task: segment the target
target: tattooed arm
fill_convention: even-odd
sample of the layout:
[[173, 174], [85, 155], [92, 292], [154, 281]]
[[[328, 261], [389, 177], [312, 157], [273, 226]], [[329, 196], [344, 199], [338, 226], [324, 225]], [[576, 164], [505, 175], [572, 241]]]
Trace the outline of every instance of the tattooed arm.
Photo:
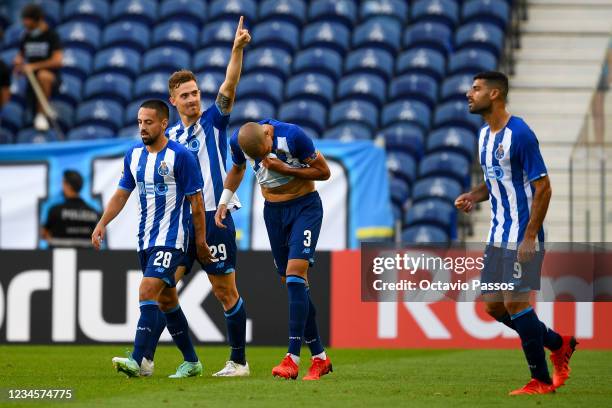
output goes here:
[[223, 114], [227, 114], [231, 112], [235, 98], [236, 90], [240, 77], [242, 65], [244, 47], [249, 43], [251, 38], [248, 30], [243, 29], [243, 17], [241, 17], [237, 28], [235, 38], [229, 63], [227, 68], [225, 80], [220, 87], [216, 102], [217, 105]]

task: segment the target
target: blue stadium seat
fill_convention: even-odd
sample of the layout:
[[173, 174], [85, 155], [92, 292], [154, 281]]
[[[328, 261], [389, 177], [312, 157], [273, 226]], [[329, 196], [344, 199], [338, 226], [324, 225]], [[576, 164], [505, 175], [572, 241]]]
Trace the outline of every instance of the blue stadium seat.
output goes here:
[[315, 0], [310, 4], [309, 11], [309, 21], [322, 21], [339, 22], [351, 30], [357, 19], [357, 9], [354, 2], [351, 0]]
[[334, 126], [345, 123], [360, 123], [370, 127], [374, 131], [378, 126], [378, 118], [379, 114], [378, 110], [374, 104], [368, 102], [355, 100], [348, 100], [336, 104], [335, 103], [330, 112], [330, 118], [329, 125]]
[[404, 221], [407, 226], [421, 225], [425, 224], [438, 226], [448, 232], [451, 237], [455, 234], [451, 231], [456, 230], [456, 219], [457, 217], [456, 210], [452, 204], [443, 200], [433, 199], [429, 199], [415, 203], [406, 213]]
[[401, 24], [395, 19], [387, 17], [374, 17], [359, 25], [354, 32], [352, 44], [355, 48], [368, 47], [373, 47], [382, 48], [395, 55], [400, 48], [401, 38]]
[[207, 8], [204, 0], [163, 0], [159, 9], [159, 21], [166, 22], [166, 21], [185, 22], [199, 26], [205, 21]]
[[79, 126], [70, 130], [66, 136], [67, 140], [73, 141], [82, 140], [94, 140], [98, 139], [111, 138], [115, 136], [115, 131], [112, 129], [105, 126], [97, 125], [86, 125]]
[[99, 99], [83, 103], [77, 109], [76, 121], [78, 126], [93, 126], [97, 125], [105, 127], [111, 131], [111, 133], [115, 132], [123, 125], [123, 106], [117, 102], [108, 100]]
[[[138, 126], [137, 123], [138, 112], [142, 103], [143, 103], [146, 98], [142, 98], [132, 102], [128, 104], [125, 110], [125, 114], [123, 122], [124, 127], [131, 127]], [[139, 135], [139, 129], [135, 134]], [[172, 121], [168, 123], [173, 123]]]
[[165, 46], [152, 49], [144, 54], [143, 61], [143, 72], [149, 72], [154, 71], [171, 73], [181, 69], [189, 68], [191, 64], [190, 54], [186, 51], [180, 48]]
[[133, 94], [134, 98], [142, 99], [157, 98], [167, 100], [168, 94], [167, 82], [168, 76], [164, 73], [151, 73], [139, 76], [134, 85]]
[[303, 25], [306, 20], [306, 5], [304, 1], [300, 0], [264, 0], [259, 6], [259, 17], [261, 21], [274, 20], [282, 20], [293, 24], [299, 27], [299, 26]]
[[205, 71], [225, 73], [228, 65], [231, 54], [231, 49], [227, 47], [212, 47], [208, 48], [202, 49], [196, 53], [193, 59], [192, 64], [194, 71]]
[[376, 74], [384, 80], [387, 81], [393, 76], [393, 57], [389, 52], [379, 48], [362, 48], [349, 53], [346, 59], [345, 73], [349, 74], [354, 73], [361, 73]]
[[253, 73], [258, 72], [269, 73], [277, 76], [284, 80], [288, 77], [291, 69], [291, 58], [290, 54], [283, 50], [272, 48], [260, 48], [249, 51], [246, 55], [244, 66], [244, 73]]
[[102, 43], [106, 47], [115, 46], [119, 46], [131, 48], [140, 53], [142, 53], [149, 48], [150, 42], [150, 32], [148, 27], [142, 23], [125, 21], [111, 24], [106, 26], [104, 30]]
[[417, 174], [417, 167], [416, 162], [412, 156], [406, 153], [395, 151], [387, 152], [386, 166], [393, 176], [400, 178], [410, 185], [416, 180]]
[[108, 21], [110, 13], [110, 2], [102, 0], [70, 0], [65, 3], [63, 7], [63, 21], [76, 22], [78, 21], [96, 24], [97, 26], [101, 27]]
[[205, 71], [196, 74], [196, 78], [198, 79], [198, 85], [200, 89], [201, 97], [203, 99], [210, 99], [214, 101], [219, 93], [219, 89], [225, 78], [225, 73], [215, 72], [209, 71]]
[[382, 16], [397, 18], [402, 24], [406, 22], [408, 18], [408, 2], [400, 0], [368, 0], [361, 2], [360, 16], [363, 21], [371, 17]]
[[439, 51], [428, 48], [414, 48], [400, 54], [397, 60], [396, 69], [397, 74], [422, 74], [427, 75], [439, 82], [444, 78], [446, 62], [444, 55]]
[[433, 22], [445, 24], [451, 29], [455, 28], [459, 20], [459, 8], [456, 0], [418, 0], [413, 4], [411, 13], [413, 22]]
[[24, 124], [24, 111], [21, 105], [15, 101], [9, 100], [2, 108], [0, 111], [0, 122], [4, 128], [8, 129], [12, 134], [16, 134], [18, 130], [22, 128]]
[[390, 184], [391, 202], [400, 208], [404, 208], [407, 204], [411, 197], [410, 184], [406, 182], [403, 178], [396, 177], [391, 174], [389, 180], [390, 178]]
[[95, 57], [94, 64], [94, 71], [97, 73], [116, 73], [128, 76], [133, 79], [139, 74], [141, 66], [141, 54], [130, 48], [116, 47], [112, 47], [98, 52]]
[[380, 131], [379, 135], [382, 136], [385, 142], [385, 148], [389, 151], [402, 151], [411, 154], [417, 161], [423, 156], [425, 143], [425, 134], [421, 127], [408, 123], [396, 123]]
[[236, 102], [232, 110], [230, 118], [230, 126], [240, 126], [249, 121], [258, 121], [267, 118], [275, 117], [275, 110], [272, 104], [269, 103], [262, 100], [252, 99], [243, 99]]
[[14, 59], [18, 52], [18, 48], [9, 48], [11, 49], [7, 49], [0, 51], [0, 60], [4, 62], [9, 68], [12, 67]]
[[419, 225], [406, 228], [402, 232], [402, 242], [410, 244], [447, 244], [450, 239], [448, 233], [439, 227], [428, 225]]
[[338, 52], [343, 56], [350, 47], [350, 31], [343, 25], [339, 23], [327, 22], [318, 22], [309, 24], [302, 30], [302, 44], [303, 48], [318, 46], [328, 48]]
[[454, 53], [449, 59], [449, 74], [465, 73], [468, 74], [473, 75], [479, 72], [496, 70], [497, 64], [497, 59], [492, 53], [480, 49], [466, 48]]
[[403, 45], [405, 49], [419, 47], [431, 48], [447, 55], [452, 48], [452, 41], [453, 43], [452, 32], [447, 25], [439, 23], [424, 22], [412, 24], [405, 32], [403, 39]]
[[445, 126], [458, 126], [469, 130], [475, 134], [481, 128], [482, 121], [479, 115], [469, 113], [467, 103], [456, 101], [451, 101], [438, 105], [434, 117], [434, 127], [438, 128]]
[[349, 99], [358, 100], [362, 100], [373, 103], [380, 108], [384, 103], [386, 98], [386, 94], [385, 90], [386, 86], [386, 82], [378, 76], [371, 74], [355, 74], [346, 76], [341, 79], [338, 86], [337, 97], [338, 100], [344, 100]]
[[408, 74], [395, 78], [389, 85], [389, 98], [393, 101], [400, 99], [411, 99], [423, 102], [431, 109], [435, 107], [438, 97], [438, 85], [436, 81], [427, 75], [417, 74]]
[[434, 130], [429, 136], [427, 142], [427, 151], [430, 152], [441, 150], [450, 151], [454, 150], [464, 155], [468, 160], [472, 161], [476, 152], [476, 135], [468, 130], [461, 128], [449, 127], [445, 127]]
[[293, 123], [299, 126], [310, 128], [315, 134], [320, 135], [322, 134], [325, 128], [327, 109], [321, 104], [313, 101], [303, 100], [296, 100], [284, 104], [279, 108], [278, 115], [279, 120]]
[[57, 29], [58, 34], [62, 42], [63, 47], [73, 47], [82, 49], [92, 54], [99, 48], [101, 35], [100, 29], [95, 25], [91, 23], [81, 22], [77, 22], [73, 23], [65, 23], [59, 26]]
[[288, 100], [300, 99], [311, 100], [324, 104], [327, 109], [330, 105], [334, 98], [335, 83], [328, 77], [324, 75], [315, 73], [304, 73], [292, 77], [288, 82], [286, 88], [286, 96]]
[[24, 27], [20, 21], [12, 24], [5, 30], [3, 39], [4, 49], [14, 47], [18, 47], [22, 36], [24, 32]]
[[436, 152], [428, 154], [421, 160], [419, 168], [419, 176], [423, 177], [439, 175], [453, 178], [465, 186], [469, 185], [470, 163], [463, 155], [451, 151], [445, 152]]
[[74, 124], [75, 112], [74, 105], [60, 100], [52, 100], [51, 104], [53, 108], [57, 113], [57, 120], [61, 128], [65, 132], [72, 128]]
[[463, 191], [461, 184], [454, 179], [446, 177], [427, 177], [418, 180], [414, 185], [412, 197], [414, 202], [417, 202], [426, 199], [435, 198], [443, 200], [453, 204], [456, 199]]
[[198, 47], [198, 37], [199, 31], [196, 25], [186, 22], [182, 22], [170, 21], [159, 25], [154, 29], [152, 47], [164, 46], [168, 46], [181, 48], [188, 52], [192, 52]]
[[13, 21], [20, 21], [21, 17], [21, 12], [24, 6], [31, 4], [36, 4], [42, 8], [45, 17], [45, 21], [49, 23], [52, 27], [56, 26], [61, 20], [61, 4], [56, 0], [17, 0], [13, 1], [14, 19]]
[[422, 102], [414, 100], [400, 100], [387, 105], [383, 108], [381, 124], [384, 127], [397, 123], [411, 123], [420, 126], [425, 132], [429, 129], [431, 121], [431, 112], [428, 106]]
[[299, 46], [299, 28], [292, 24], [284, 21], [269, 21], [264, 24], [259, 24], [253, 29], [252, 36], [252, 47], [274, 47], [282, 49], [292, 54]]
[[400, 225], [403, 220], [403, 210], [402, 206], [397, 205], [396, 203], [392, 202], [391, 205], [392, 208], [393, 224], [396, 225], [399, 223]]
[[151, 27], [157, 21], [157, 2], [154, 0], [116, 0], [113, 4], [111, 11], [111, 18], [115, 21], [139, 22]]
[[206, 47], [218, 46], [223, 47], [232, 47], [235, 36], [236, 24], [229, 21], [215, 21], [217, 22], [209, 23], [203, 27], [200, 37], [200, 47]]
[[82, 82], [80, 78], [66, 73], [62, 73], [62, 77], [61, 84], [59, 88], [59, 92], [53, 96], [53, 97], [59, 101], [70, 104], [72, 107], [76, 107], [81, 100], [82, 90]]
[[338, 52], [327, 49], [327, 48], [316, 47], [314, 48], [309, 48], [299, 52], [294, 59], [293, 72], [296, 73], [308, 72], [325, 74], [335, 81], [341, 76], [342, 64], [342, 57]]
[[132, 82], [129, 77], [121, 74], [102, 73], [93, 76], [86, 80], [83, 95], [85, 100], [98, 99], [100, 98], [115, 101], [121, 104], [125, 104], [131, 99], [132, 93]]
[[240, 81], [237, 92], [236, 97], [237, 100], [246, 99], [259, 99], [264, 100], [272, 104], [276, 107], [283, 101], [283, 90], [284, 84], [282, 80], [273, 75], [262, 73], [255, 74], [248, 74], [243, 76]]
[[0, 144], [12, 144], [14, 141], [14, 133], [11, 131], [5, 128], [0, 124]]
[[495, 25], [487, 23], [469, 23], [459, 28], [456, 32], [455, 41], [457, 49], [470, 48], [474, 48], [483, 49], [492, 53], [498, 58], [500, 57], [504, 46], [504, 33]]
[[130, 125], [132, 126], [127, 126], [122, 128], [117, 132], [117, 136], [123, 138], [129, 138], [137, 140], [141, 139], [139, 126], [135, 125]]
[[466, 94], [471, 88], [473, 82], [472, 75], [459, 74], [452, 76], [448, 76], [444, 81], [441, 88], [441, 100], [443, 101], [456, 100], [466, 102]]
[[209, 21], [229, 20], [234, 23], [234, 32], [238, 23], [240, 16], [244, 16], [246, 26], [255, 22], [257, 18], [257, 6], [254, 0], [214, 0], [209, 5]]
[[13, 74], [10, 89], [10, 101], [17, 103], [21, 106], [25, 108], [26, 106], [26, 101], [28, 82], [26, 76], [14, 76]]
[[464, 2], [462, 10], [463, 21], [464, 23], [476, 21], [491, 23], [497, 25], [501, 30], [505, 31], [510, 17], [510, 8], [508, 4], [505, 0], [470, 0]]
[[38, 144], [51, 142], [57, 140], [56, 133], [52, 130], [41, 132], [31, 127], [20, 130], [17, 135], [16, 143], [33, 144]]
[[354, 123], [346, 123], [326, 130], [322, 137], [325, 139], [345, 141], [348, 142], [358, 140], [372, 140], [372, 132], [370, 128], [366, 126], [360, 124]]
[[65, 48], [63, 54], [63, 65], [61, 69], [62, 74], [65, 73], [76, 76], [83, 80], [92, 72], [92, 56], [89, 52], [79, 48]]

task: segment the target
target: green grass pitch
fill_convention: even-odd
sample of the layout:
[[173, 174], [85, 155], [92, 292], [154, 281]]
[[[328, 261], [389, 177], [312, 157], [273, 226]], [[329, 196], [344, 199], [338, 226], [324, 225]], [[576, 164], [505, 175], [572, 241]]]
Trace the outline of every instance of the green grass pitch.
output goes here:
[[[227, 356], [227, 347], [198, 347], [199, 356], [204, 365], [204, 377], [175, 380], [166, 378], [180, 362], [180, 355], [173, 346], [160, 346], [156, 358], [155, 375], [151, 378], [128, 378], [115, 372], [110, 361], [112, 357], [124, 355], [125, 346], [26, 346], [0, 345], [0, 387], [4, 395], [0, 405], [8, 407], [48, 405], [74, 407], [252, 407], [289, 406], [294, 407], [341, 406], [360, 407], [520, 407], [610, 407], [612, 403], [612, 351], [588, 351], [578, 349], [572, 360], [572, 375], [567, 384], [553, 395], [512, 397], [507, 396], [508, 391], [523, 385], [528, 381], [528, 371], [520, 350], [367, 350], [329, 349], [335, 371], [318, 382], [292, 381], [271, 378], [270, 370], [284, 355], [284, 348], [250, 347], [247, 351], [252, 373], [250, 378], [212, 378], [211, 373], [221, 368]], [[6, 396], [8, 388], [73, 389], [75, 399], [69, 402], [30, 401], [26, 402], [8, 401]], [[307, 370], [308, 351], [304, 350], [300, 379]]]

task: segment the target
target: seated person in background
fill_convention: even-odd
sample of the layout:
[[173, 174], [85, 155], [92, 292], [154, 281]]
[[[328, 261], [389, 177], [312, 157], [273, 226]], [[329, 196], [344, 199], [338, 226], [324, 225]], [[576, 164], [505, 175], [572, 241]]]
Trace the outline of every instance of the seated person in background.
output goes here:
[[[14, 69], [16, 73], [22, 73], [33, 72], [41, 87], [43, 92], [48, 100], [59, 87], [60, 81], [59, 70], [62, 65], [62, 46], [58, 34], [45, 23], [43, 11], [39, 5], [29, 4], [22, 9], [22, 21], [26, 31], [22, 38], [19, 51], [14, 60]], [[36, 114], [34, 118], [34, 127], [41, 132], [49, 129], [49, 123], [41, 108], [40, 104], [36, 103], [36, 98], [33, 91], [29, 85], [27, 97]]]
[[71, 170], [65, 170], [63, 178], [63, 194], [66, 199], [64, 203], [54, 206], [49, 210], [47, 221], [41, 232], [42, 238], [46, 240], [51, 248], [58, 247], [73, 247], [92, 248], [91, 236], [99, 219], [99, 213], [87, 204], [79, 195], [83, 185], [83, 180], [81, 175], [77, 171]]

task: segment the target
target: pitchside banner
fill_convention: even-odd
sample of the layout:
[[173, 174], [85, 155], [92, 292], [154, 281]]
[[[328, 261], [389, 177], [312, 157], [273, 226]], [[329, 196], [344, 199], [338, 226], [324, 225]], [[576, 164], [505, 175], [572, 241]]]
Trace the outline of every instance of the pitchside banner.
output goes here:
[[[110, 140], [2, 146], [0, 152], [0, 249], [34, 249], [46, 247], [46, 243], [40, 240], [40, 228], [50, 207], [62, 201], [61, 193], [62, 174], [67, 168], [79, 171], [84, 176], [83, 198], [95, 208], [101, 210], [116, 190], [123, 164], [123, 155], [137, 141], [130, 139], [114, 139]], [[317, 249], [328, 250], [357, 248], [360, 239], [387, 237], [392, 235], [392, 215], [384, 150], [367, 141], [347, 143], [336, 141], [316, 141], [315, 145], [328, 160], [331, 172], [330, 180], [316, 183], [325, 209], [323, 223]], [[244, 206], [234, 213], [239, 249], [269, 250], [269, 243], [263, 220], [263, 201], [251, 170], [247, 169], [244, 179], [237, 193]], [[107, 229], [106, 243], [109, 249], [134, 249], [136, 244], [137, 220], [137, 197], [133, 193], [124, 210]], [[228, 156], [228, 168], [231, 160]]]

